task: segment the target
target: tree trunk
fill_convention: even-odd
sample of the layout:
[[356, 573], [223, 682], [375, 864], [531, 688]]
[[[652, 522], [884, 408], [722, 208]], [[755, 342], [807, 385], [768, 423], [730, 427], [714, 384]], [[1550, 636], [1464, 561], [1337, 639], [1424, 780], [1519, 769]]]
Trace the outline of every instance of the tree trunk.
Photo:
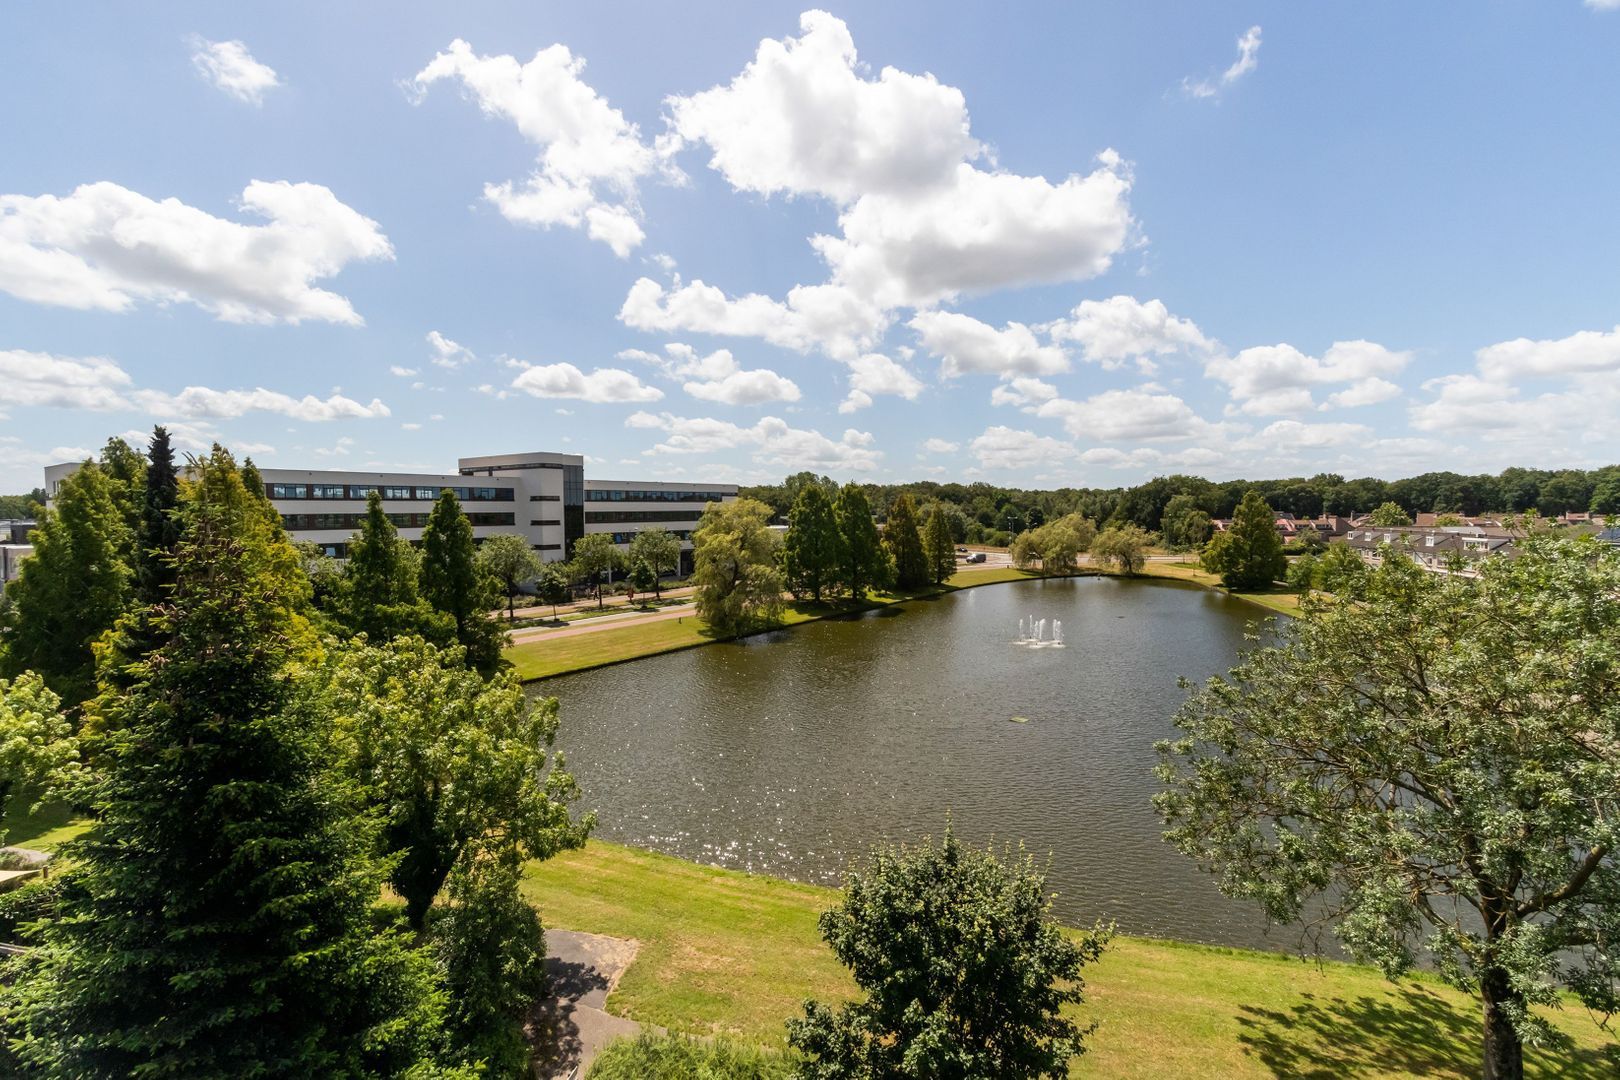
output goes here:
[[1519, 1037], [1513, 1028], [1502, 1006], [1516, 1004], [1523, 1006], [1522, 997], [1512, 989], [1505, 973], [1498, 970], [1490, 970], [1482, 974], [1480, 988], [1483, 1011], [1484, 1054], [1483, 1071], [1484, 1080], [1524, 1080], [1523, 1048]]

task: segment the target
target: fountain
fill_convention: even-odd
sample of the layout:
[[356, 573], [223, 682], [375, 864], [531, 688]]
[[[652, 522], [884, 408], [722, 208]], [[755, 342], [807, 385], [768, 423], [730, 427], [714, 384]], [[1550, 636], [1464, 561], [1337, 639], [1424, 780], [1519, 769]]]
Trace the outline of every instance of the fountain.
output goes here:
[[1018, 619], [1018, 635], [1013, 644], [1032, 647], [1064, 647], [1062, 624], [1060, 620], [1037, 619], [1032, 615]]

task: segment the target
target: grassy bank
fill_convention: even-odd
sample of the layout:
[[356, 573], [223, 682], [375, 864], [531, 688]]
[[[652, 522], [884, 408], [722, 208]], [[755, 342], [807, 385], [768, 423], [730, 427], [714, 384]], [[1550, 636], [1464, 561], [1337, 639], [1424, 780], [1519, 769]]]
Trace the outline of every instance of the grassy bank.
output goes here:
[[[721, 641], [696, 615], [688, 615], [675, 619], [642, 621], [616, 628], [562, 637], [542, 636], [514, 645], [504, 653], [521, 679], [529, 681]], [[1009, 568], [958, 571], [944, 586], [907, 593], [877, 593], [860, 603], [846, 601], [818, 604], [792, 601], [786, 605], [782, 625], [789, 626], [981, 585], [1037, 578], [1039, 573]]]
[[1219, 576], [1206, 572], [1195, 562], [1160, 562], [1148, 562], [1141, 576], [1168, 578], [1195, 583], [1284, 614], [1296, 615], [1299, 608], [1299, 596], [1297, 592], [1279, 587], [1271, 590], [1243, 592], [1226, 590], [1220, 583]]
[[[1462, 1077], [1478, 1073], [1478, 1012], [1470, 999], [1426, 978], [1391, 985], [1372, 969], [1334, 963], [1318, 965], [1285, 956], [1119, 937], [1099, 964], [1086, 970], [1087, 1000], [1079, 1016], [1099, 1024], [1088, 1054], [1075, 1063], [1072, 1076], [1113, 1078]], [[852, 994], [854, 987], [818, 936], [815, 919], [836, 897], [831, 890], [708, 867], [595, 841], [584, 848], [530, 868], [524, 886], [548, 925], [637, 939], [642, 947], [607, 1005], [612, 1012], [691, 1034], [726, 1034], [768, 1047], [783, 1044], [783, 1022], [807, 995], [829, 1000]], [[1530, 1076], [1593, 1080], [1614, 1075], [1614, 1041], [1573, 1003], [1552, 1017], [1573, 1042], [1567, 1049], [1531, 1051]]]

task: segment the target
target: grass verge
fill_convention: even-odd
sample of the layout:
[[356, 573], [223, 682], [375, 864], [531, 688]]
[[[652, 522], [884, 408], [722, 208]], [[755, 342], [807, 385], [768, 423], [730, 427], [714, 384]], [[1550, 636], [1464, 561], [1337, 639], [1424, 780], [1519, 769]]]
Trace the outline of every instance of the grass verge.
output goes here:
[[[1340, 963], [1317, 964], [1286, 956], [1134, 938], [1117, 938], [1100, 963], [1086, 970], [1087, 993], [1079, 1017], [1099, 1025], [1071, 1076], [1136, 1078], [1463, 1077], [1479, 1073], [1479, 1012], [1472, 1000], [1426, 977], [1391, 985], [1372, 969]], [[593, 840], [586, 848], [528, 868], [523, 886], [548, 925], [636, 939], [642, 946], [608, 1003], [609, 1011], [692, 1035], [721, 1035], [775, 1049], [784, 1045], [784, 1019], [798, 1012], [803, 998], [842, 999], [855, 991], [845, 972], [819, 938], [815, 918], [836, 900], [832, 890], [710, 867]], [[1616, 1043], [1573, 1003], [1551, 1016], [1571, 1042], [1564, 1048], [1529, 1051], [1528, 1075], [1589, 1080], [1614, 1076]]]
[[1205, 571], [1194, 562], [1150, 562], [1143, 569], [1141, 576], [1168, 578], [1187, 581], [1224, 592], [1235, 597], [1284, 614], [1297, 615], [1299, 608], [1299, 596], [1297, 592], [1279, 587], [1271, 590], [1243, 592], [1226, 590], [1220, 583], [1219, 577]]
[[90, 819], [76, 816], [70, 807], [62, 803], [47, 803], [41, 806], [36, 813], [30, 813], [33, 795], [19, 794], [11, 800], [9, 809], [0, 825], [5, 832], [5, 844], [43, 851], [53, 851], [63, 843], [80, 835], [90, 827]]

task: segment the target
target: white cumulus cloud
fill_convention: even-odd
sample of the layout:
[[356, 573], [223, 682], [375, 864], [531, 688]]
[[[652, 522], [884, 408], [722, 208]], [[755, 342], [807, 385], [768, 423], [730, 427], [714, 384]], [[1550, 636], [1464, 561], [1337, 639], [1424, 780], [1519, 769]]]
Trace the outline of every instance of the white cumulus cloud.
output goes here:
[[188, 40], [192, 53], [191, 59], [198, 72], [218, 89], [248, 104], [260, 107], [265, 92], [280, 85], [277, 73], [270, 67], [256, 60], [241, 40], [212, 41], [193, 35]]
[[1190, 78], [1183, 79], [1183, 89], [1191, 97], [1203, 99], [1215, 97], [1222, 91], [1253, 71], [1258, 65], [1258, 55], [1261, 45], [1261, 27], [1255, 24], [1237, 39], [1238, 58], [1217, 77], [1194, 80]]
[[438, 330], [430, 330], [426, 336], [431, 352], [430, 357], [433, 365], [452, 370], [466, 365], [475, 359], [473, 352], [464, 346], [446, 337]]
[[865, 353], [846, 363], [849, 373], [849, 392], [837, 411], [843, 414], [851, 413], [870, 406], [876, 396], [897, 396], [909, 401], [915, 399], [923, 389], [923, 383], [898, 361], [880, 353]]
[[416, 74], [412, 86], [419, 99], [439, 80], [457, 79], [486, 115], [509, 119], [523, 136], [540, 148], [535, 171], [525, 180], [485, 184], [484, 195], [509, 221], [543, 227], [585, 228], [589, 236], [608, 245], [619, 257], [626, 257], [644, 238], [637, 195], [639, 182], [660, 167], [658, 153], [642, 142], [638, 128], [580, 78], [585, 64], [561, 43], [541, 50], [526, 64], [509, 55], [479, 56], [466, 41], [456, 39]]
[[370, 419], [390, 416], [390, 409], [377, 398], [366, 405], [338, 393], [323, 398], [308, 394], [300, 398], [258, 387], [252, 390], [220, 390], [199, 386], [189, 386], [174, 394], [152, 390], [137, 391], [133, 399], [141, 407], [154, 414], [199, 419], [231, 419], [253, 412], [268, 412], [307, 422], [322, 422], [340, 419]]
[[1069, 370], [1070, 360], [1062, 348], [1040, 343], [1031, 327], [1012, 321], [1000, 330], [970, 316], [955, 312], [927, 311], [915, 315], [908, 324], [916, 332], [923, 346], [941, 359], [941, 374], [948, 379], [970, 372], [995, 374], [1005, 377], [1016, 375], [1051, 375]]
[[1127, 295], [1117, 295], [1105, 300], [1084, 300], [1073, 310], [1069, 318], [1056, 321], [1048, 328], [1054, 341], [1079, 344], [1085, 358], [1109, 370], [1118, 369], [1127, 361], [1134, 360], [1146, 371], [1152, 371], [1151, 357], [1184, 352], [1205, 353], [1217, 347], [1193, 322], [1172, 315], [1161, 300], [1140, 301]]
[[100, 357], [74, 358], [21, 350], [0, 350], [0, 401], [9, 406], [33, 406], [105, 411], [128, 408], [126, 393], [132, 382], [131, 377], [115, 362]]
[[242, 193], [241, 209], [268, 219], [268, 224], [248, 225], [220, 218], [171, 198], [157, 201], [108, 181], [82, 185], [66, 196], [0, 195], [0, 290], [27, 301], [75, 308], [126, 311], [140, 301], [196, 304], [225, 321], [247, 323], [322, 321], [353, 325], [364, 323], [346, 298], [312, 284], [337, 274], [351, 261], [392, 260], [393, 248], [376, 223], [338, 200], [328, 188], [314, 184], [253, 180]]
[[587, 373], [569, 362], [527, 367], [512, 382], [512, 387], [538, 398], [576, 399], [594, 403], [608, 403], [649, 402], [661, 399], [665, 395], [658, 388], [644, 384], [632, 373], [620, 369], [600, 368]]
[[1328, 398], [1328, 406], [1365, 405], [1398, 395], [1400, 389], [1382, 377], [1400, 372], [1412, 358], [1409, 352], [1392, 350], [1370, 341], [1335, 342], [1320, 358], [1313, 357], [1286, 343], [1245, 349], [1232, 356], [1216, 356], [1205, 365], [1205, 374], [1227, 386], [1237, 410], [1257, 416], [1306, 412], [1318, 407], [1312, 392], [1317, 387], [1348, 383], [1346, 389]]
[[712, 418], [685, 418], [666, 413], [655, 414], [639, 411], [626, 419], [626, 427], [664, 431], [665, 439], [644, 453], [648, 455], [683, 454], [713, 454], [747, 447], [754, 462], [783, 467], [791, 471], [810, 469], [823, 472], [869, 471], [877, 466], [883, 454], [873, 448], [876, 439], [869, 433], [849, 428], [836, 440], [815, 431], [794, 428], [780, 418], [768, 416], [747, 427]]
[[1025, 430], [1014, 429], [999, 425], [988, 428], [969, 443], [968, 449], [977, 459], [981, 468], [992, 470], [1023, 469], [1055, 466], [1071, 463], [1076, 459], [1077, 451], [1073, 444]]

